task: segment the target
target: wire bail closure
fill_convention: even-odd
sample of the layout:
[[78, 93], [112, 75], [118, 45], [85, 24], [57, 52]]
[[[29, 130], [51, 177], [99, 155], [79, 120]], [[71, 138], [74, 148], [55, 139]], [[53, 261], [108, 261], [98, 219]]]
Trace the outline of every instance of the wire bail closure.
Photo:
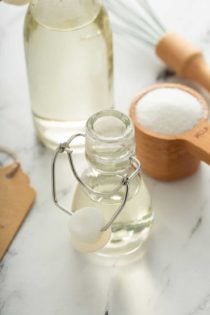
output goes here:
[[52, 165], [52, 192], [53, 200], [56, 206], [64, 212], [69, 215], [73, 215], [73, 212], [69, 210], [60, 204], [57, 198], [56, 189], [55, 168], [57, 159], [59, 154], [63, 154], [64, 152], [67, 154], [70, 166], [73, 173], [76, 179], [82, 186], [86, 191], [87, 193], [91, 193], [102, 196], [107, 197], [112, 195], [120, 190], [124, 185], [125, 191], [124, 197], [121, 204], [113, 215], [110, 219], [104, 226], [101, 230], [102, 233], [107, 230], [112, 224], [121, 212], [126, 204], [128, 197], [129, 187], [129, 183], [139, 174], [141, 167], [140, 162], [134, 156], [130, 156], [129, 160], [130, 160], [131, 165], [135, 170], [129, 175], [122, 176], [118, 175], [121, 179], [121, 183], [111, 192], [101, 193], [94, 190], [82, 181], [78, 174], [74, 165], [72, 154], [73, 154], [73, 150], [71, 149], [70, 145], [73, 140], [78, 137], [86, 137], [85, 133], [79, 133], [70, 137], [67, 141], [60, 144], [56, 150], [53, 158]]

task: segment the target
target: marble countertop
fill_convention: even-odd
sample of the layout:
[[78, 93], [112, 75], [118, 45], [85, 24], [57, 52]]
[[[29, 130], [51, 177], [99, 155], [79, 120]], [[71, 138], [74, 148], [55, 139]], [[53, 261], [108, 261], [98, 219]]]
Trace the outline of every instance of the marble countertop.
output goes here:
[[[32, 122], [25, 70], [22, 37], [22, 28], [26, 7], [15, 7], [0, 3], [0, 145], [6, 145], [17, 152], [24, 170], [29, 174], [31, 181], [37, 192], [37, 200], [6, 255], [0, 265], [0, 315], [102, 315], [106, 314], [113, 315], [210, 315], [210, 250], [209, 246], [210, 234], [210, 167], [203, 164], [195, 175], [187, 179], [171, 183], [159, 182], [144, 175], [145, 180], [152, 196], [156, 219], [150, 238], [139, 255], [102, 261], [96, 257], [83, 256], [72, 249], [68, 234], [66, 216], [57, 210], [51, 201], [50, 168], [52, 152], [43, 147], [36, 139]], [[160, 61], [155, 57], [154, 53], [140, 45], [115, 37], [115, 102], [118, 109], [127, 112], [130, 101], [140, 89], [159, 80], [177, 80], [174, 76], [168, 75]], [[210, 62], [210, 4], [208, 0], [152, 0], [152, 4], [168, 27], [183, 32], [204, 50], [206, 57]], [[70, 198], [74, 183], [70, 176], [63, 182], [65, 171], [65, 161], [61, 161], [59, 180], [61, 186], [60, 193]], [[110, 311], [106, 312], [107, 304]]]

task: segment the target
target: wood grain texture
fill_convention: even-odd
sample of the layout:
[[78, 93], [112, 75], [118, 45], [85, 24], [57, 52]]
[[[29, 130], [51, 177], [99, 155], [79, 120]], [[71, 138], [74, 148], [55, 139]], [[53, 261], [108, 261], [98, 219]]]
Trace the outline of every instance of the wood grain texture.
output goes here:
[[[179, 84], [162, 84], [154, 85], [140, 93], [133, 101], [130, 108], [130, 115], [134, 123], [135, 128], [136, 146], [136, 152], [144, 171], [151, 176], [159, 180], [170, 181], [186, 177], [192, 175], [199, 167], [200, 159], [210, 164], [210, 136], [209, 127], [207, 133], [202, 133], [209, 125], [207, 121], [208, 113], [208, 108], [206, 103], [200, 94], [189, 88]], [[153, 90], [159, 88], [178, 88], [190, 93], [199, 100], [204, 109], [204, 116], [203, 120], [199, 122], [197, 126], [190, 131], [177, 136], [167, 136], [158, 134], [150, 131], [139, 124], [136, 117], [136, 107], [139, 100], [146, 94]], [[200, 133], [202, 134], [199, 138], [194, 136]]]
[[187, 150], [199, 159], [207, 163], [208, 164], [210, 164], [210, 125], [208, 121], [204, 121], [200, 123], [198, 127], [194, 128], [193, 129], [192, 131], [183, 136], [183, 139], [186, 145]]
[[0, 168], [0, 260], [1, 260], [24, 220], [34, 201], [36, 195], [34, 189], [30, 187], [29, 179], [27, 175], [19, 168], [11, 178], [6, 175], [11, 172], [14, 167], [14, 164], [6, 167]]
[[156, 46], [156, 53], [171, 69], [175, 70], [177, 74], [187, 79], [193, 80], [201, 84], [205, 88], [210, 92], [210, 68], [205, 60], [201, 51], [195, 47], [189, 42], [184, 38], [178, 34], [174, 33], [166, 33], [159, 41]]

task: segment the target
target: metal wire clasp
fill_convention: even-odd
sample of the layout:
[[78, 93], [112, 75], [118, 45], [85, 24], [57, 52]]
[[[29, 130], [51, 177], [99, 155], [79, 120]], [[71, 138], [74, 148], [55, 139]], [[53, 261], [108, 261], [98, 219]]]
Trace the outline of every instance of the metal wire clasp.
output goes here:
[[72, 154], [73, 154], [73, 150], [70, 147], [71, 142], [78, 137], [86, 137], [85, 133], [79, 133], [72, 136], [65, 142], [60, 144], [55, 152], [52, 163], [52, 194], [55, 205], [68, 215], [73, 215], [73, 212], [67, 209], [58, 202], [56, 191], [55, 168], [58, 155], [65, 152], [67, 154], [70, 166], [73, 173], [78, 182], [80, 183], [87, 192], [106, 197], [110, 196], [117, 192], [123, 187], [125, 187], [125, 192], [124, 197], [121, 204], [113, 215], [108, 222], [104, 226], [101, 231], [106, 231], [112, 224], [121, 212], [126, 204], [128, 197], [129, 187], [129, 183], [139, 174], [141, 166], [139, 161], [133, 156], [129, 157], [131, 165], [135, 170], [129, 175], [122, 176], [118, 175], [121, 179], [120, 183], [115, 189], [110, 192], [102, 193], [98, 193], [100, 192], [94, 190], [82, 181], [78, 174], [74, 165]]

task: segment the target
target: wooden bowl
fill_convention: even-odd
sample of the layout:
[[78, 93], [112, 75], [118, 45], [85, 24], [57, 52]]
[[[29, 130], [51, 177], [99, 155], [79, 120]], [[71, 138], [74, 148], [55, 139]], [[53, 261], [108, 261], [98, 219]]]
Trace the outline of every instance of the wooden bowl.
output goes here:
[[[208, 121], [208, 107], [206, 102], [200, 94], [185, 86], [178, 84], [163, 83], [161, 84], [154, 85], [140, 93], [133, 101], [130, 108], [130, 115], [135, 125], [136, 147], [136, 152], [144, 171], [151, 176], [160, 180], [170, 181], [186, 177], [192, 175], [199, 167], [200, 160], [210, 164], [210, 125]], [[203, 117], [193, 129], [182, 134], [165, 136], [151, 131], [141, 126], [136, 117], [136, 107], [140, 99], [146, 94], [158, 88], [174, 88], [182, 90], [189, 93], [198, 99], [203, 108]]]

